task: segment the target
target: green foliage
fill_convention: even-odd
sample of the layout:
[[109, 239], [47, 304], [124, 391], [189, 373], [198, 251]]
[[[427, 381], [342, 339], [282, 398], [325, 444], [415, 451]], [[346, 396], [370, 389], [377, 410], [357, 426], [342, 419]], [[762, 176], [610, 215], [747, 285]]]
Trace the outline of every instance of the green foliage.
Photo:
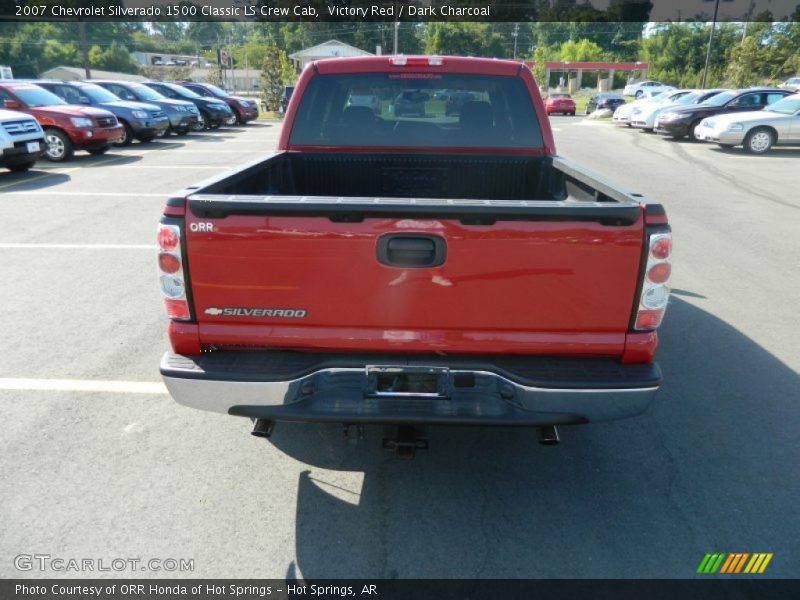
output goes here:
[[597, 44], [587, 39], [582, 39], [578, 41], [568, 41], [562, 44], [556, 60], [573, 62], [582, 61], [600, 61], [607, 58], [607, 53]]
[[261, 94], [267, 110], [272, 111], [278, 111], [279, 105], [284, 85], [284, 74], [285, 64], [288, 59], [285, 52], [276, 46], [273, 45], [266, 48], [265, 55], [261, 71]]
[[104, 50], [97, 46], [93, 46], [89, 52], [90, 66], [98, 69], [117, 72], [132, 73], [137, 73], [139, 69], [126, 47], [120, 44], [114, 42]]
[[505, 40], [499, 33], [492, 31], [490, 24], [469, 22], [459, 23], [437, 23], [427, 23], [423, 37], [425, 54], [500, 57], [507, 56], [505, 49]]

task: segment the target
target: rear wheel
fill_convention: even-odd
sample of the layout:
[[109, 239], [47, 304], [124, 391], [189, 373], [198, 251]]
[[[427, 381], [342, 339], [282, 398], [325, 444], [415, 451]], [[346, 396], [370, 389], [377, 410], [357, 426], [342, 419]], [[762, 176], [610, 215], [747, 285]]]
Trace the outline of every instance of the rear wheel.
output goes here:
[[749, 132], [745, 138], [744, 142], [744, 146], [747, 151], [754, 154], [763, 154], [769, 151], [775, 142], [775, 136], [773, 131], [767, 128], [757, 128]]
[[44, 157], [53, 162], [62, 162], [70, 159], [74, 152], [74, 147], [68, 136], [62, 131], [55, 129], [46, 129], [45, 134], [46, 148], [44, 152]]
[[696, 141], [695, 132], [696, 128], [699, 126], [702, 119], [699, 119], [695, 121], [689, 126], [688, 134], [690, 141]]
[[34, 162], [22, 163], [10, 165], [7, 167], [10, 171], [15, 172], [25, 172], [34, 167], [35, 161]]
[[643, 91], [639, 90], [635, 93], [635, 98], [638, 99], [640, 99], [643, 95]]
[[95, 148], [87, 150], [89, 154], [94, 155], [101, 155], [106, 153], [110, 148], [111, 147], [107, 145], [99, 148]]
[[121, 123], [123, 126], [123, 135], [121, 139], [114, 143], [115, 146], [122, 147], [129, 146], [132, 142], [134, 138], [132, 129], [127, 122], [121, 121]]

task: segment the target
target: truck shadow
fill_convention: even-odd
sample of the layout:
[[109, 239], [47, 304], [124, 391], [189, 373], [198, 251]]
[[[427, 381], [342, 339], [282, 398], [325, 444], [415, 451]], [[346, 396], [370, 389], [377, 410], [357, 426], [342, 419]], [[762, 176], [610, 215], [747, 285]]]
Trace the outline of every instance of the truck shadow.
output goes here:
[[[658, 399], [648, 413], [626, 421], [562, 428], [562, 443], [555, 448], [538, 446], [530, 429], [430, 428], [430, 448], [411, 462], [400, 461], [380, 449], [381, 428], [369, 428], [360, 447], [352, 448], [343, 440], [341, 426], [278, 424], [271, 441], [281, 451], [310, 466], [298, 479], [296, 518], [296, 559], [286, 573], [307, 578], [374, 577], [378, 578], [535, 577], [691, 577], [704, 552], [734, 548], [790, 555], [798, 549], [797, 537], [784, 519], [795, 512], [800, 490], [796, 469], [800, 455], [800, 378], [797, 373], [733, 327], [702, 309], [703, 296], [689, 294], [691, 302], [674, 296], [662, 331], [659, 358], [666, 380]], [[790, 577], [791, 560], [771, 565], [772, 576]]]
[[70, 181], [70, 175], [59, 173], [49, 173], [47, 170], [35, 167], [26, 173], [14, 173], [12, 172], [0, 173], [0, 188], [2, 188], [2, 192], [11, 192], [34, 191], [58, 185]]

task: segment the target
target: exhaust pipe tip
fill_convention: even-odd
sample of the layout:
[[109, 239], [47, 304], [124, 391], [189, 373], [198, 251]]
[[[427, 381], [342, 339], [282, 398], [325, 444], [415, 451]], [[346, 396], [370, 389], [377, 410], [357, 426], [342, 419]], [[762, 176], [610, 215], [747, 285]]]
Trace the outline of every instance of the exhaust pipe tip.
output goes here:
[[262, 419], [257, 419], [251, 432], [251, 435], [262, 438], [270, 438], [272, 434], [274, 427], [274, 421]]
[[558, 432], [555, 426], [543, 426], [538, 429], [538, 443], [547, 446], [554, 446], [560, 443]]

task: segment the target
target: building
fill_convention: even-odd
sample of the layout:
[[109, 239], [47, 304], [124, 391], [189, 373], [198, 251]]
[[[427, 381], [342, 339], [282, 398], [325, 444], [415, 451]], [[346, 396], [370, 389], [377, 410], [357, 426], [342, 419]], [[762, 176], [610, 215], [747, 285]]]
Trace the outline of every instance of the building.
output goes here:
[[[645, 78], [649, 67], [648, 63], [638, 62], [599, 62], [585, 61], [581, 62], [559, 61], [548, 61], [545, 66], [546, 70], [545, 82], [536, 82], [542, 87], [548, 87], [573, 92], [582, 88], [584, 74], [591, 74], [596, 81], [597, 90], [602, 92], [618, 87], [615, 83], [615, 77], [622, 73], [629, 73], [631, 78], [636, 80]], [[534, 63], [527, 60], [526, 64], [532, 68]]]
[[209, 61], [199, 56], [164, 53], [143, 52], [137, 51], [131, 54], [136, 63], [141, 66], [181, 66], [206, 67], [209, 65]]
[[13, 75], [12, 70], [10, 67], [4, 66], [0, 66], [0, 80], [8, 80], [13, 79]]
[[[59, 66], [40, 73], [41, 78], [68, 81], [80, 80], [85, 79], [85, 71], [83, 67], [75, 67]], [[109, 79], [127, 81], [137, 81], [135, 82], [147, 81], [147, 78], [136, 74], [113, 72], [94, 69], [89, 70], [93, 79]]]
[[371, 56], [371, 53], [337, 40], [332, 39], [320, 44], [299, 51], [289, 55], [296, 68], [300, 70], [313, 61], [332, 58], [360, 56]]

